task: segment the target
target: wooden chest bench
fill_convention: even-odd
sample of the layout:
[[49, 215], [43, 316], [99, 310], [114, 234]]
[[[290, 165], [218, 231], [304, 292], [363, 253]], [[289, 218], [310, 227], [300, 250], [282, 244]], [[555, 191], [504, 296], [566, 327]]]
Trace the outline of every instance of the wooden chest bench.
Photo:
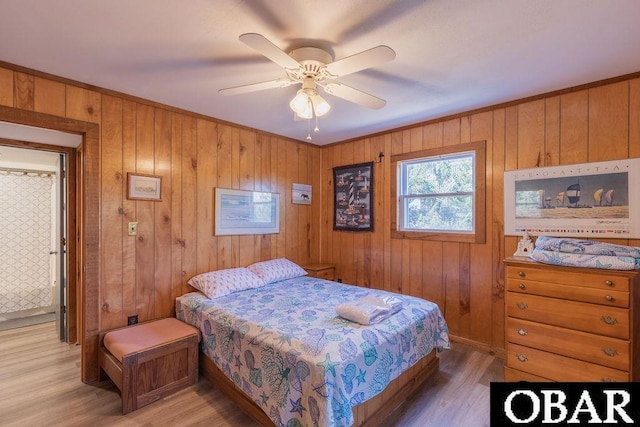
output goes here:
[[99, 363], [101, 370], [101, 379], [106, 375], [112, 380], [121, 392], [122, 404], [122, 413], [126, 414], [184, 388], [198, 382], [198, 346], [200, 335], [197, 329], [174, 318], [165, 318], [105, 332], [100, 334]]

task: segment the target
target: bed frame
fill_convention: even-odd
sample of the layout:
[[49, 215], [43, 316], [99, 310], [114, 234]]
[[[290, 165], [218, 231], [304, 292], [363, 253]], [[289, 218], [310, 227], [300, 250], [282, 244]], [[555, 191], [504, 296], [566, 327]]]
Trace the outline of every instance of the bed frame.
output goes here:
[[[435, 349], [427, 355], [393, 381], [378, 395], [354, 407], [354, 426], [363, 427], [369, 427], [383, 425], [384, 421], [397, 409], [419, 388], [428, 380], [430, 376], [438, 370], [439, 361]], [[273, 422], [260, 407], [256, 404], [242, 391], [201, 351], [199, 361], [201, 374], [212, 384], [218, 388], [228, 397], [236, 403], [245, 413], [263, 426], [274, 426]]]

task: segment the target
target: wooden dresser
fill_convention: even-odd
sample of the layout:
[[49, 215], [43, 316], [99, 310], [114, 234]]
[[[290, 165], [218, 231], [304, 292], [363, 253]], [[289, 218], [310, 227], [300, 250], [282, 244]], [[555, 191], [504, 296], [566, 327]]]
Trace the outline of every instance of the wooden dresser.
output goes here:
[[626, 271], [556, 266], [536, 262], [527, 258], [512, 257], [505, 260], [506, 268], [505, 336], [506, 350], [505, 381], [636, 381], [640, 381], [640, 309], [637, 299], [640, 283], [640, 273], [636, 271]]

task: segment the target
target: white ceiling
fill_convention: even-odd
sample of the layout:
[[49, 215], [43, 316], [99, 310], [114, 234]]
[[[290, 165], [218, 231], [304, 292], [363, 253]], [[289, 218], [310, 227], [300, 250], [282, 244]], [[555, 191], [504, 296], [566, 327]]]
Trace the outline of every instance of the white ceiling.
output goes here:
[[249, 32], [262, 34], [284, 51], [307, 45], [330, 48], [336, 60], [382, 44], [396, 50], [396, 60], [341, 78], [341, 82], [387, 100], [386, 107], [374, 111], [325, 94], [333, 109], [319, 121], [320, 132], [313, 135], [313, 143], [321, 145], [366, 135], [459, 112], [640, 71], [640, 1], [636, 0], [482, 0], [283, 0], [271, 1], [225, 0], [0, 0], [0, 60], [140, 97], [242, 125], [301, 140], [307, 136], [307, 122], [294, 120], [287, 104], [299, 87], [280, 88], [230, 97], [219, 96], [218, 89], [286, 77], [282, 69], [239, 41], [238, 36]]

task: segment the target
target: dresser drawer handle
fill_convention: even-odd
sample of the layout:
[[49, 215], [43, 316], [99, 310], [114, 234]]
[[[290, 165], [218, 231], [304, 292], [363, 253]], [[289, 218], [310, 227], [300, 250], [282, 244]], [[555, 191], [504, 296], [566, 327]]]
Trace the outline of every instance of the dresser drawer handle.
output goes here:
[[520, 302], [515, 305], [518, 307], [518, 308], [523, 310], [528, 308], [528, 305], [527, 304], [523, 302]]
[[613, 287], [614, 285], [614, 283], [612, 281], [608, 280], [607, 280], [604, 282], [606, 286]]
[[609, 325], [614, 325], [618, 322], [616, 318], [609, 316], [602, 316], [601, 319], [604, 322]]
[[606, 295], [605, 299], [610, 302], [613, 302], [614, 301], [614, 297], [613, 297], [610, 295]]
[[517, 329], [516, 330], [519, 335], [524, 336], [528, 335], [528, 333], [525, 329], [521, 328]]
[[529, 360], [528, 359], [526, 355], [517, 353], [516, 354], [517, 359], [521, 362], [525, 362]]
[[518, 287], [523, 290], [527, 288], [526, 287], [523, 283], [520, 283]]
[[614, 381], [610, 378], [606, 377], [602, 377], [601, 380], [601, 382], [612, 382]]
[[524, 271], [519, 271], [518, 274], [520, 277], [525, 277], [525, 275], [526, 275]]
[[613, 357], [618, 355], [618, 354], [617, 350], [609, 348], [603, 348], [602, 351], [608, 356]]

